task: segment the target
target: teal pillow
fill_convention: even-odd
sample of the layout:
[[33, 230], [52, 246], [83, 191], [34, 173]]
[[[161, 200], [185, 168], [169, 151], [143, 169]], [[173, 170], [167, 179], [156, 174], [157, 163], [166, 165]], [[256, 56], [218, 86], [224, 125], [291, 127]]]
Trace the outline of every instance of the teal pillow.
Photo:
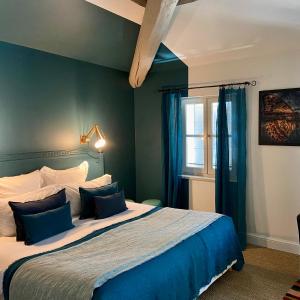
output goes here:
[[124, 191], [120, 191], [122, 192], [117, 193], [107, 196], [96, 196], [94, 197], [95, 205], [95, 218], [97, 219], [101, 219], [106, 218], [125, 211], [128, 209], [126, 205], [124, 193]]
[[40, 213], [27, 215], [21, 215], [21, 217], [25, 234], [25, 245], [31, 245], [58, 234], [71, 229], [74, 228], [71, 215], [70, 203], [69, 202], [64, 205], [58, 208]]
[[95, 218], [95, 206], [94, 197], [97, 196], [107, 196], [115, 193], [118, 192], [118, 184], [119, 183], [115, 182], [114, 183], [97, 188], [88, 188], [90, 189], [80, 187], [79, 189], [81, 201], [81, 206], [80, 219]]
[[66, 203], [66, 198], [65, 189], [62, 190], [53, 195], [47, 197], [41, 200], [29, 201], [24, 203], [18, 202], [14, 202], [10, 201], [9, 204], [13, 212], [14, 217], [16, 226], [16, 237], [17, 241], [25, 241], [25, 235], [23, 226], [21, 218], [22, 215], [30, 215], [44, 212], [50, 210], [55, 209], [62, 206]]

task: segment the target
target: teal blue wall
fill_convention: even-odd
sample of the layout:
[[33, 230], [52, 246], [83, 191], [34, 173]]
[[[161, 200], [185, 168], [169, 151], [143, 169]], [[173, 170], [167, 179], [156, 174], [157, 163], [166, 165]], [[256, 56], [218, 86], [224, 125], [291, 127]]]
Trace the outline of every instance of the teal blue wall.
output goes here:
[[170, 86], [175, 85], [188, 84], [188, 67], [176, 57], [166, 47], [162, 46], [159, 50], [156, 61], [160, 62], [152, 66], [152, 69], [147, 78], [141, 87], [134, 90], [135, 124], [136, 122], [135, 131], [136, 185], [136, 195], [137, 201], [153, 198], [162, 199], [162, 154], [161, 131], [161, 104], [162, 94], [157, 90], [164, 86]]
[[84, 0], [0, 0], [0, 40], [3, 41], [36, 49], [100, 65], [118, 69], [129, 72], [139, 30], [139, 25], [90, 3]]
[[[128, 75], [140, 26], [83, 0], [47, 0], [43, 1], [31, 0], [8, 0], [0, 2], [0, 40], [13, 44], [0, 43], [0, 153], [10, 153], [74, 148], [78, 146], [78, 135], [94, 122], [101, 124], [109, 142], [105, 154], [106, 170], [124, 185], [128, 197], [134, 198], [136, 191], [138, 200], [154, 197], [159, 198], [162, 190], [161, 123], [161, 94], [156, 91], [163, 85], [173, 85], [187, 83], [187, 67], [165, 47], [161, 47], [151, 71], [142, 87], [133, 91], [128, 84]], [[30, 48], [23, 48], [12, 44], [22, 45]], [[32, 49], [38, 49], [47, 52], [41, 52]], [[126, 72], [112, 70], [122, 70]]]
[[59, 56], [27, 48], [0, 42], [0, 153], [14, 153], [51, 150], [71, 149], [79, 146], [79, 135], [93, 123], [99, 123], [105, 133], [108, 143], [105, 153], [105, 171], [112, 174], [115, 180], [118, 180], [125, 189], [127, 197], [135, 197], [135, 148], [134, 125], [134, 100], [133, 91], [128, 83], [128, 73]]
[[[161, 94], [157, 91], [161, 86], [183, 84], [188, 83], [188, 68], [165, 47], [161, 47], [151, 71], [142, 87], [133, 91], [128, 83], [128, 73], [101, 66], [3, 42], [0, 42], [0, 134], [1, 138], [0, 153], [13, 153], [69, 149], [78, 147], [79, 134], [85, 131], [94, 123], [100, 123], [106, 135], [108, 143], [105, 153], [105, 162], [106, 172], [113, 174], [114, 179], [119, 181], [126, 191], [126, 196], [140, 201], [151, 198], [161, 198], [162, 190], [161, 102]], [[121, 20], [123, 31], [130, 35], [130, 52], [133, 49], [139, 26], [106, 12], [105, 21], [118, 23], [117, 18]], [[98, 54], [108, 61], [114, 67], [122, 68], [123, 62], [130, 63], [130, 54], [126, 52], [124, 61], [116, 61], [117, 65], [112, 64], [107, 51], [101, 50]], [[104, 38], [102, 49], [114, 49], [114, 41]], [[129, 40], [119, 39], [125, 48]], [[58, 41], [60, 46], [64, 51], [63, 44]]]

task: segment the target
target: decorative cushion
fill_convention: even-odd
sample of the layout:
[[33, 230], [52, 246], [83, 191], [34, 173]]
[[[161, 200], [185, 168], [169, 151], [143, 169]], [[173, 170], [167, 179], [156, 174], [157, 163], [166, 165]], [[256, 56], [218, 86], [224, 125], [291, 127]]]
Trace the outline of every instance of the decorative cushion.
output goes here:
[[109, 217], [127, 210], [128, 209], [125, 202], [124, 191], [122, 190], [123, 191], [107, 196], [96, 196], [94, 197], [95, 205], [95, 218], [97, 219], [101, 219]]
[[0, 197], [0, 236], [16, 236], [16, 227], [14, 218], [12, 210], [9, 205], [9, 201], [18, 202], [25, 202], [44, 199], [49, 196], [55, 194], [63, 189], [63, 187], [58, 185], [52, 185], [26, 193], [12, 196], [12, 197], [2, 199]]
[[4, 177], [0, 178], [0, 198], [4, 198], [33, 191], [39, 189], [41, 186], [41, 175], [39, 170], [30, 173], [17, 176], [8, 177]]
[[25, 234], [21, 215], [22, 216], [25, 215], [41, 213], [51, 209], [55, 209], [62, 206], [66, 203], [66, 198], [65, 189], [64, 189], [53, 195], [49, 196], [42, 200], [31, 201], [23, 203], [10, 201], [9, 204], [13, 212], [14, 217], [16, 226], [17, 241], [25, 241]]
[[62, 206], [55, 209], [50, 210], [35, 214], [25, 215], [20, 216], [22, 220], [25, 236], [25, 245], [31, 245], [48, 238], [68, 230], [74, 228], [71, 215], [70, 203], [68, 202]]
[[41, 174], [42, 182], [42, 186], [47, 186], [53, 184], [77, 183], [81, 183], [85, 182], [88, 174], [88, 170], [89, 166], [87, 161], [85, 161], [76, 167], [63, 170], [55, 170], [45, 166], [40, 170]]
[[115, 193], [118, 192], [118, 184], [119, 183], [115, 182], [113, 183], [102, 187], [90, 189], [86, 189], [81, 187], [79, 189], [81, 201], [81, 206], [80, 219], [93, 218], [95, 217], [95, 207], [94, 196], [107, 196]]
[[74, 183], [64, 184], [65, 190], [66, 188], [66, 193], [67, 201], [70, 201], [71, 206], [71, 210], [72, 216], [78, 216], [80, 213], [81, 207], [81, 203], [79, 191], [79, 187], [86, 188], [94, 188], [101, 187], [106, 185], [111, 184], [111, 175], [106, 174], [102, 176], [97, 178], [90, 181], [87, 181], [83, 183]]

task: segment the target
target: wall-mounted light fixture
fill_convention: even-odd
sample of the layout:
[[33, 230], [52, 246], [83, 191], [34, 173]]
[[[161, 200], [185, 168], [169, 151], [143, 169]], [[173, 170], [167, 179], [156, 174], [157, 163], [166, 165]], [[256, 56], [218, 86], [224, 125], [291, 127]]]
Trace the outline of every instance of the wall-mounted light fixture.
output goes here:
[[93, 135], [95, 134], [96, 136], [96, 141], [94, 145], [97, 150], [97, 151], [102, 152], [103, 147], [106, 145], [106, 141], [105, 141], [103, 133], [97, 124], [95, 124], [88, 132], [87, 134], [84, 134], [80, 136], [80, 144], [85, 144], [90, 142]]

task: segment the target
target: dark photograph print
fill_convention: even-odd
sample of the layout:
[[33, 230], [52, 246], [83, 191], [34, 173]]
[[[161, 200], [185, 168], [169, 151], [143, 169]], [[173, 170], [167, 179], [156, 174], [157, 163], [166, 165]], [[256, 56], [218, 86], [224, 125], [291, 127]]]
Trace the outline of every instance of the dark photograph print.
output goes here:
[[263, 91], [259, 91], [259, 145], [272, 145], [295, 146], [300, 145], [300, 88], [296, 88], [292, 89], [287, 89]]

